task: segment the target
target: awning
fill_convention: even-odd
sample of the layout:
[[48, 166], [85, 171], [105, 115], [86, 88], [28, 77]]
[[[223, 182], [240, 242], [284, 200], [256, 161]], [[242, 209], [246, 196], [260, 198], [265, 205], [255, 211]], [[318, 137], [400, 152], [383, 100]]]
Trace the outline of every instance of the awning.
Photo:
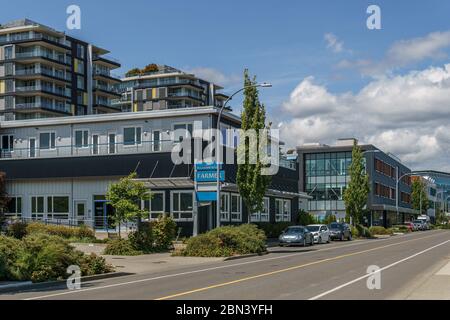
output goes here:
[[152, 189], [168, 189], [173, 188], [180, 189], [184, 188], [188, 189], [192, 189], [194, 188], [194, 184], [193, 180], [189, 177], [180, 177], [178, 178], [158, 178], [140, 179], [135, 179], [144, 183], [147, 188]]
[[[388, 205], [384, 205], [378, 204], [376, 205], [371, 205], [370, 208], [371, 210], [382, 211], [386, 211], [397, 212], [397, 208], [396, 206]], [[398, 212], [400, 213], [415, 214], [419, 214], [419, 210], [411, 209], [409, 208], [399, 207]]]

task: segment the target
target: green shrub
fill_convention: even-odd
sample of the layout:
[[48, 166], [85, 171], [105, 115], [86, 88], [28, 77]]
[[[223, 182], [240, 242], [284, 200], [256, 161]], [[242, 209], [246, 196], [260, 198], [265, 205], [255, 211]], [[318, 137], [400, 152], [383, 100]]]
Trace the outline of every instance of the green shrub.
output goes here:
[[108, 255], [130, 256], [134, 256], [142, 254], [142, 252], [138, 250], [136, 250], [130, 241], [126, 239], [115, 239], [110, 241], [109, 241], [103, 253], [103, 254]]
[[353, 226], [352, 225], [351, 229], [353, 237], [366, 238], [371, 238], [372, 236], [372, 234], [368, 228], [358, 224], [359, 225]]
[[263, 230], [267, 238], [272, 239], [278, 238], [285, 229], [294, 224], [290, 222], [283, 222], [273, 223], [263, 222], [261, 223], [256, 223], [256, 225], [259, 229]]
[[40, 282], [50, 280], [62, 279], [66, 277], [66, 271], [68, 266], [73, 265], [77, 265], [78, 260], [82, 257], [83, 253], [74, 250], [67, 241], [57, 236], [40, 233], [34, 233], [23, 238], [23, 244], [25, 249], [18, 259], [18, 263], [20, 267], [21, 277], [24, 279], [30, 279], [34, 282]]
[[391, 229], [387, 229], [383, 227], [379, 226], [371, 226], [369, 230], [372, 235], [391, 235], [393, 234], [393, 230]]
[[19, 272], [17, 264], [17, 260], [23, 249], [21, 242], [19, 240], [9, 237], [4, 236], [0, 236], [0, 280], [19, 280]]
[[21, 239], [26, 236], [27, 232], [27, 224], [23, 222], [18, 221], [9, 225], [6, 233], [8, 234], [6, 235], [13, 237], [17, 239]]
[[28, 235], [36, 233], [41, 233], [58, 236], [67, 239], [75, 240], [80, 239], [90, 239], [95, 240], [95, 235], [94, 231], [88, 228], [87, 226], [83, 225], [79, 227], [72, 227], [60, 225], [48, 225], [37, 222], [33, 222], [26, 225], [26, 232]]
[[153, 243], [153, 232], [151, 223], [142, 222], [138, 231], [133, 232], [128, 235], [128, 239], [135, 250], [144, 252], [145, 253], [149, 253], [154, 250]]
[[42, 233], [33, 233], [19, 240], [9, 237], [0, 237], [0, 280], [15, 280], [39, 282], [54, 280], [64, 279], [68, 277], [67, 268], [72, 265], [79, 266], [83, 275], [89, 275], [103, 273], [112, 271], [112, 267], [106, 264], [104, 259], [95, 255], [87, 256], [70, 246], [68, 241], [58, 236], [50, 235]]
[[228, 226], [215, 229], [199, 236], [188, 239], [186, 243], [187, 245], [186, 249], [182, 251], [182, 254], [186, 256], [209, 257], [222, 257], [254, 253], [260, 254], [266, 251], [265, 240], [266, 242], [266, 237], [263, 231], [259, 229], [254, 225], [245, 224], [240, 226]]
[[153, 222], [152, 226], [154, 246], [155, 250], [161, 251], [168, 250], [170, 247], [172, 242], [175, 238], [176, 234], [177, 226], [176, 222], [169, 216], [164, 215], [159, 217], [156, 221]]
[[83, 276], [87, 276], [99, 274], [109, 273], [115, 271], [111, 265], [107, 264], [105, 259], [93, 253], [89, 255], [83, 255], [78, 263], [81, 270]]

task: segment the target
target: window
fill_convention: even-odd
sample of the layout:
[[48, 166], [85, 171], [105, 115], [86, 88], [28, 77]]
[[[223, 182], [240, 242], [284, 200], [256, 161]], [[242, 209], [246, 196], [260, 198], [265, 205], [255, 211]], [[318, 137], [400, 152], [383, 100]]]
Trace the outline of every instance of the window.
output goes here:
[[4, 151], [13, 151], [14, 145], [14, 139], [13, 135], [3, 135], [1, 138], [1, 150]]
[[251, 222], [269, 222], [270, 202], [269, 198], [263, 198], [263, 208], [261, 212], [259, 212], [251, 214]]
[[153, 151], [157, 152], [160, 151], [161, 151], [161, 140], [160, 131], [153, 131]]
[[49, 133], [40, 133], [40, 142], [39, 140], [40, 145], [40, 149], [43, 150], [55, 149], [55, 133], [53, 132]]
[[242, 222], [242, 205], [241, 198], [240, 196], [236, 194], [232, 194], [231, 197], [231, 220], [237, 222]]
[[85, 52], [84, 49], [85, 49], [83, 45], [79, 44], [77, 44], [77, 57], [81, 59], [84, 59], [84, 55], [85, 57], [84, 52]]
[[84, 81], [84, 77], [79, 75], [77, 77], [77, 88], [83, 90], [85, 89]]
[[116, 153], [116, 135], [113, 133], [112, 133], [108, 135], [108, 152], [109, 154], [113, 154]]
[[173, 191], [172, 194], [172, 216], [175, 220], [182, 221], [192, 221], [193, 217], [193, 213], [194, 195], [192, 191]]
[[67, 196], [50, 196], [48, 197], [47, 198], [47, 211], [49, 215], [50, 216], [55, 219], [67, 219], [67, 217], [69, 213], [69, 197]]
[[124, 128], [124, 144], [125, 146], [129, 146], [140, 145], [142, 141], [141, 134], [141, 128], [139, 127], [134, 127], [130, 128]]
[[31, 206], [32, 218], [34, 219], [43, 217], [44, 209], [44, 197], [40, 196], [34, 196], [32, 197], [31, 198]]
[[193, 125], [191, 124], [175, 124], [173, 128], [174, 134], [174, 142], [180, 142], [184, 139], [191, 137], [193, 132]]
[[221, 221], [230, 221], [230, 216], [229, 203], [230, 195], [226, 193], [221, 193]]
[[99, 135], [93, 135], [92, 138], [92, 154], [97, 155], [99, 154]]
[[275, 202], [275, 214], [276, 222], [280, 222], [284, 221], [287, 222], [291, 221], [291, 205], [290, 200], [282, 199], [276, 199]]
[[150, 220], [157, 219], [160, 215], [165, 213], [165, 193], [166, 192], [163, 191], [159, 192], [151, 192], [152, 196], [150, 200], [145, 200], [144, 203], [144, 210], [148, 211]]
[[85, 148], [89, 147], [88, 139], [89, 135], [88, 130], [76, 130], [75, 133], [75, 147], [78, 148]]
[[17, 217], [22, 215], [22, 197], [16, 197], [12, 196], [14, 197], [10, 197], [10, 201], [8, 203], [7, 210], [5, 214], [10, 217], [13, 216]]

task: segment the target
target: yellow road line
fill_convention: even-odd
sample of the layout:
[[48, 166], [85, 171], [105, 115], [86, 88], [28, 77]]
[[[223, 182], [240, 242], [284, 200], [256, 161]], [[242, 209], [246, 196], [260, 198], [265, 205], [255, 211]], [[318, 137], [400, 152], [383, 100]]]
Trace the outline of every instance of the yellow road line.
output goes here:
[[192, 290], [171, 295], [162, 297], [155, 299], [156, 300], [166, 300], [175, 298], [191, 294], [205, 291], [217, 288], [231, 285], [255, 279], [269, 276], [277, 274], [291, 271], [326, 262], [337, 260], [352, 256], [374, 251], [403, 244], [414, 241], [421, 240], [435, 236], [435, 234], [429, 236], [413, 239], [408, 240], [397, 243], [387, 245], [365, 250], [342, 255], [330, 258], [320, 260], [308, 263], [287, 268], [279, 270], [256, 275], [243, 278], [227, 282], [220, 283], [213, 285]]

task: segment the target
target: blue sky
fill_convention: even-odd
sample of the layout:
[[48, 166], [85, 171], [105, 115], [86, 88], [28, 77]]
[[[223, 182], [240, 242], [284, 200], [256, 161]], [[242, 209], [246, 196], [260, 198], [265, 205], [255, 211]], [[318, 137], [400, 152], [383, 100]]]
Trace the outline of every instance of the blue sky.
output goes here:
[[[199, 70], [222, 80], [228, 93], [239, 87], [243, 69], [247, 68], [262, 81], [272, 82], [275, 87], [262, 91], [261, 96], [273, 119], [294, 125], [293, 120], [325, 121], [326, 113], [302, 114], [282, 106], [288, 103], [295, 104], [290, 96], [300, 84], [304, 84], [300, 97], [308, 93], [308, 84], [312, 85], [313, 92], [332, 96], [330, 101], [345, 100], [341, 95], [348, 91], [355, 95], [378, 80], [380, 76], [363, 70], [357, 64], [370, 62], [372, 66], [384, 63], [391, 48], [400, 41], [409, 41], [435, 33], [449, 31], [450, 2], [440, 0], [416, 1], [372, 1], [358, 0], [326, 1], [322, 0], [308, 1], [241, 1], [233, 0], [221, 1], [193, 0], [149, 1], [139, 0], [117, 1], [91, 0], [61, 1], [47, 1], [1, 0], [0, 23], [25, 17], [50, 26], [108, 49], [112, 56], [120, 60], [123, 66], [119, 73], [136, 66], [141, 67], [149, 63], [168, 64], [185, 70]], [[439, 42], [438, 48], [431, 52], [404, 62], [398, 59], [383, 68], [384, 77], [404, 76], [413, 70], [425, 70], [431, 66], [441, 67], [448, 62], [449, 47], [444, 36], [443, 42]], [[71, 4], [80, 5], [82, 12], [82, 29], [78, 31], [66, 31], [66, 7]], [[382, 11], [382, 30], [371, 31], [366, 28], [366, 10], [369, 4], [378, 4]], [[349, 123], [345, 123], [347, 130], [342, 133], [355, 134], [367, 141], [392, 129], [378, 122], [377, 131], [368, 134], [357, 130]], [[326, 34], [336, 38], [341, 48], [327, 47]], [[404, 129], [413, 128], [413, 124], [405, 120]], [[401, 148], [390, 145], [398, 154], [403, 155]], [[332, 138], [318, 134], [319, 138], [328, 140]], [[305, 137], [301, 142], [310, 142]]]

